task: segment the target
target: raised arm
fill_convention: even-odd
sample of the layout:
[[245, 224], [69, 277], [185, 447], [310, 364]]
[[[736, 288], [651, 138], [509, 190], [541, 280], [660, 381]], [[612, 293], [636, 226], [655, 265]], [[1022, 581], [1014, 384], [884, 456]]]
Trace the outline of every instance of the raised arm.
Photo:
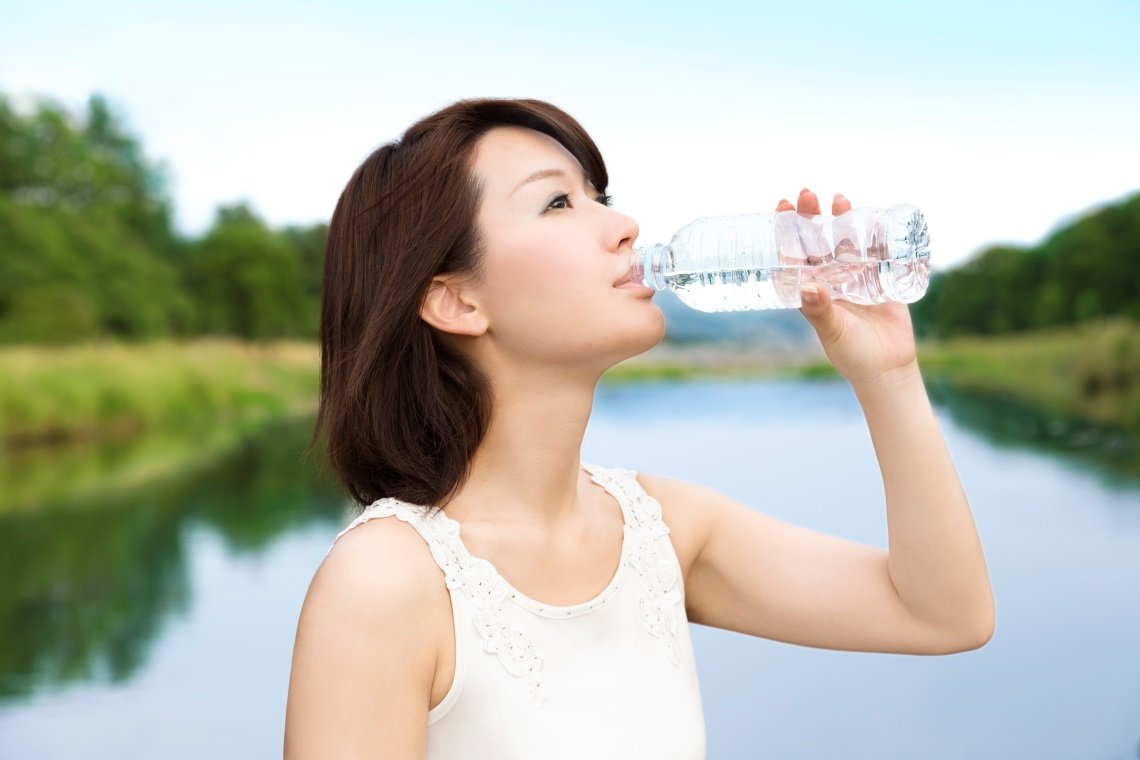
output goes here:
[[[826, 648], [935, 654], [978, 648], [991, 638], [994, 625], [994, 604], [984, 557], [966, 496], [927, 397], [916, 358], [913, 331], [907, 306], [898, 302], [865, 307], [831, 299], [824, 290], [813, 303], [805, 296], [802, 312], [815, 329], [830, 361], [852, 386], [865, 415], [883, 478], [889, 536], [887, 551], [790, 525], [760, 514], [724, 496], [698, 486], [657, 478], [642, 479], [648, 491], [692, 527], [698, 546], [687, 579], [686, 595], [691, 621], [785, 641]], [[820, 213], [816, 197], [805, 189], [797, 201], [800, 213]], [[837, 215], [851, 207], [846, 199], [837, 195], [832, 210]], [[808, 488], [803, 499], [810, 504], [814, 493]], [[783, 200], [777, 209], [790, 210], [792, 204]]]
[[[676, 480], [641, 475], [643, 486], [696, 537], [697, 550], [686, 579], [686, 611], [693, 622], [801, 645], [842, 650], [942, 655], [977, 648], [991, 639], [994, 623], [994, 606], [982, 551], [965, 496], [915, 367], [855, 389], [868, 421], [885, 486], [889, 544], [887, 551], [776, 520], [710, 489]], [[806, 505], [825, 496], [810, 487], [803, 492]]]

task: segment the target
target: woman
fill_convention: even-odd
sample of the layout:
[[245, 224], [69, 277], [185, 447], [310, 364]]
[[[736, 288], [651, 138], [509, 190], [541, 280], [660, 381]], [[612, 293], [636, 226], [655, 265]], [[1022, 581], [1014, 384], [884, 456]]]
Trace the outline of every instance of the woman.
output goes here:
[[[318, 425], [338, 477], [365, 512], [340, 534], [312, 581], [299, 621], [288, 702], [285, 749], [289, 758], [695, 758], [705, 756], [704, 725], [687, 621], [811, 647], [937, 655], [980, 647], [992, 636], [994, 608], [984, 559], [965, 495], [925, 394], [906, 305], [854, 306], [805, 289], [803, 313], [815, 329], [829, 359], [852, 386], [865, 413], [884, 480], [890, 552], [785, 524], [693, 483], [581, 463], [579, 453], [597, 381], [608, 368], [659, 343], [665, 325], [649, 289], [627, 281], [637, 223], [608, 206], [606, 166], [592, 140], [571, 116], [533, 99], [458, 102], [412, 126], [400, 141], [378, 148], [356, 171], [340, 199], [328, 231], [322, 321], [322, 389]], [[805, 189], [793, 207], [806, 214], [821, 213], [816, 196]], [[846, 198], [835, 196], [833, 214], [851, 208]]]

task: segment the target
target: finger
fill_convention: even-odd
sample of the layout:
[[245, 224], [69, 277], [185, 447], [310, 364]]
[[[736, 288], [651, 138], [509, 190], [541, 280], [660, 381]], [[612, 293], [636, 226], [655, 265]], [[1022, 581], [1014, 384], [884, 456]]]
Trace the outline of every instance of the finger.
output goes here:
[[790, 211], [794, 211], [795, 209], [794, 205], [790, 201], [786, 199], [781, 199], [778, 203], [776, 207], [776, 212]]
[[805, 187], [798, 196], [797, 203], [797, 209], [799, 213], [809, 215], [817, 215], [821, 214], [821, 210], [818, 198], [815, 194]]
[[798, 247], [806, 265], [811, 266], [821, 264], [830, 253], [831, 249], [824, 233], [824, 219], [821, 214], [818, 197], [805, 187], [797, 198], [797, 208], [800, 218], [793, 230], [798, 239]]
[[835, 303], [827, 289], [816, 283], [804, 285], [800, 290], [801, 300], [800, 311], [816, 331], [824, 348], [833, 343], [843, 331], [842, 320], [843, 315], [835, 308]]
[[851, 210], [851, 202], [841, 194], [836, 194], [832, 201], [832, 230], [835, 259], [842, 262], [859, 261], [862, 255], [856, 242], [858, 239], [857, 220], [849, 217], [842, 217], [844, 213]]

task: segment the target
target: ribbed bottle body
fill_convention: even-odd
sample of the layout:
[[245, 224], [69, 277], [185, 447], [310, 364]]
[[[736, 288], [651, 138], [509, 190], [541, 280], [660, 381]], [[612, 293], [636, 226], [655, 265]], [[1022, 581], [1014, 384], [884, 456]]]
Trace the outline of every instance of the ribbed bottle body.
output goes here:
[[688, 306], [706, 312], [790, 308], [800, 308], [800, 286], [813, 281], [828, 289], [834, 298], [860, 304], [917, 301], [926, 291], [929, 279], [929, 240], [923, 214], [913, 206], [898, 205], [887, 209], [859, 208], [837, 216], [805, 216], [793, 211], [700, 218], [678, 231], [668, 246], [651, 246], [635, 255], [633, 266], [634, 278], [652, 287], [672, 289]]

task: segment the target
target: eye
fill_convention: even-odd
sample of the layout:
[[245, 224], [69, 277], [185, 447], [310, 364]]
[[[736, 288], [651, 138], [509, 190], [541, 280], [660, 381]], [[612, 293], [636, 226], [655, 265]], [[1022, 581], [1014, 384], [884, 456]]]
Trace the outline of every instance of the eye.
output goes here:
[[546, 210], [572, 208], [568, 194], [562, 193], [552, 199], [546, 208]]

